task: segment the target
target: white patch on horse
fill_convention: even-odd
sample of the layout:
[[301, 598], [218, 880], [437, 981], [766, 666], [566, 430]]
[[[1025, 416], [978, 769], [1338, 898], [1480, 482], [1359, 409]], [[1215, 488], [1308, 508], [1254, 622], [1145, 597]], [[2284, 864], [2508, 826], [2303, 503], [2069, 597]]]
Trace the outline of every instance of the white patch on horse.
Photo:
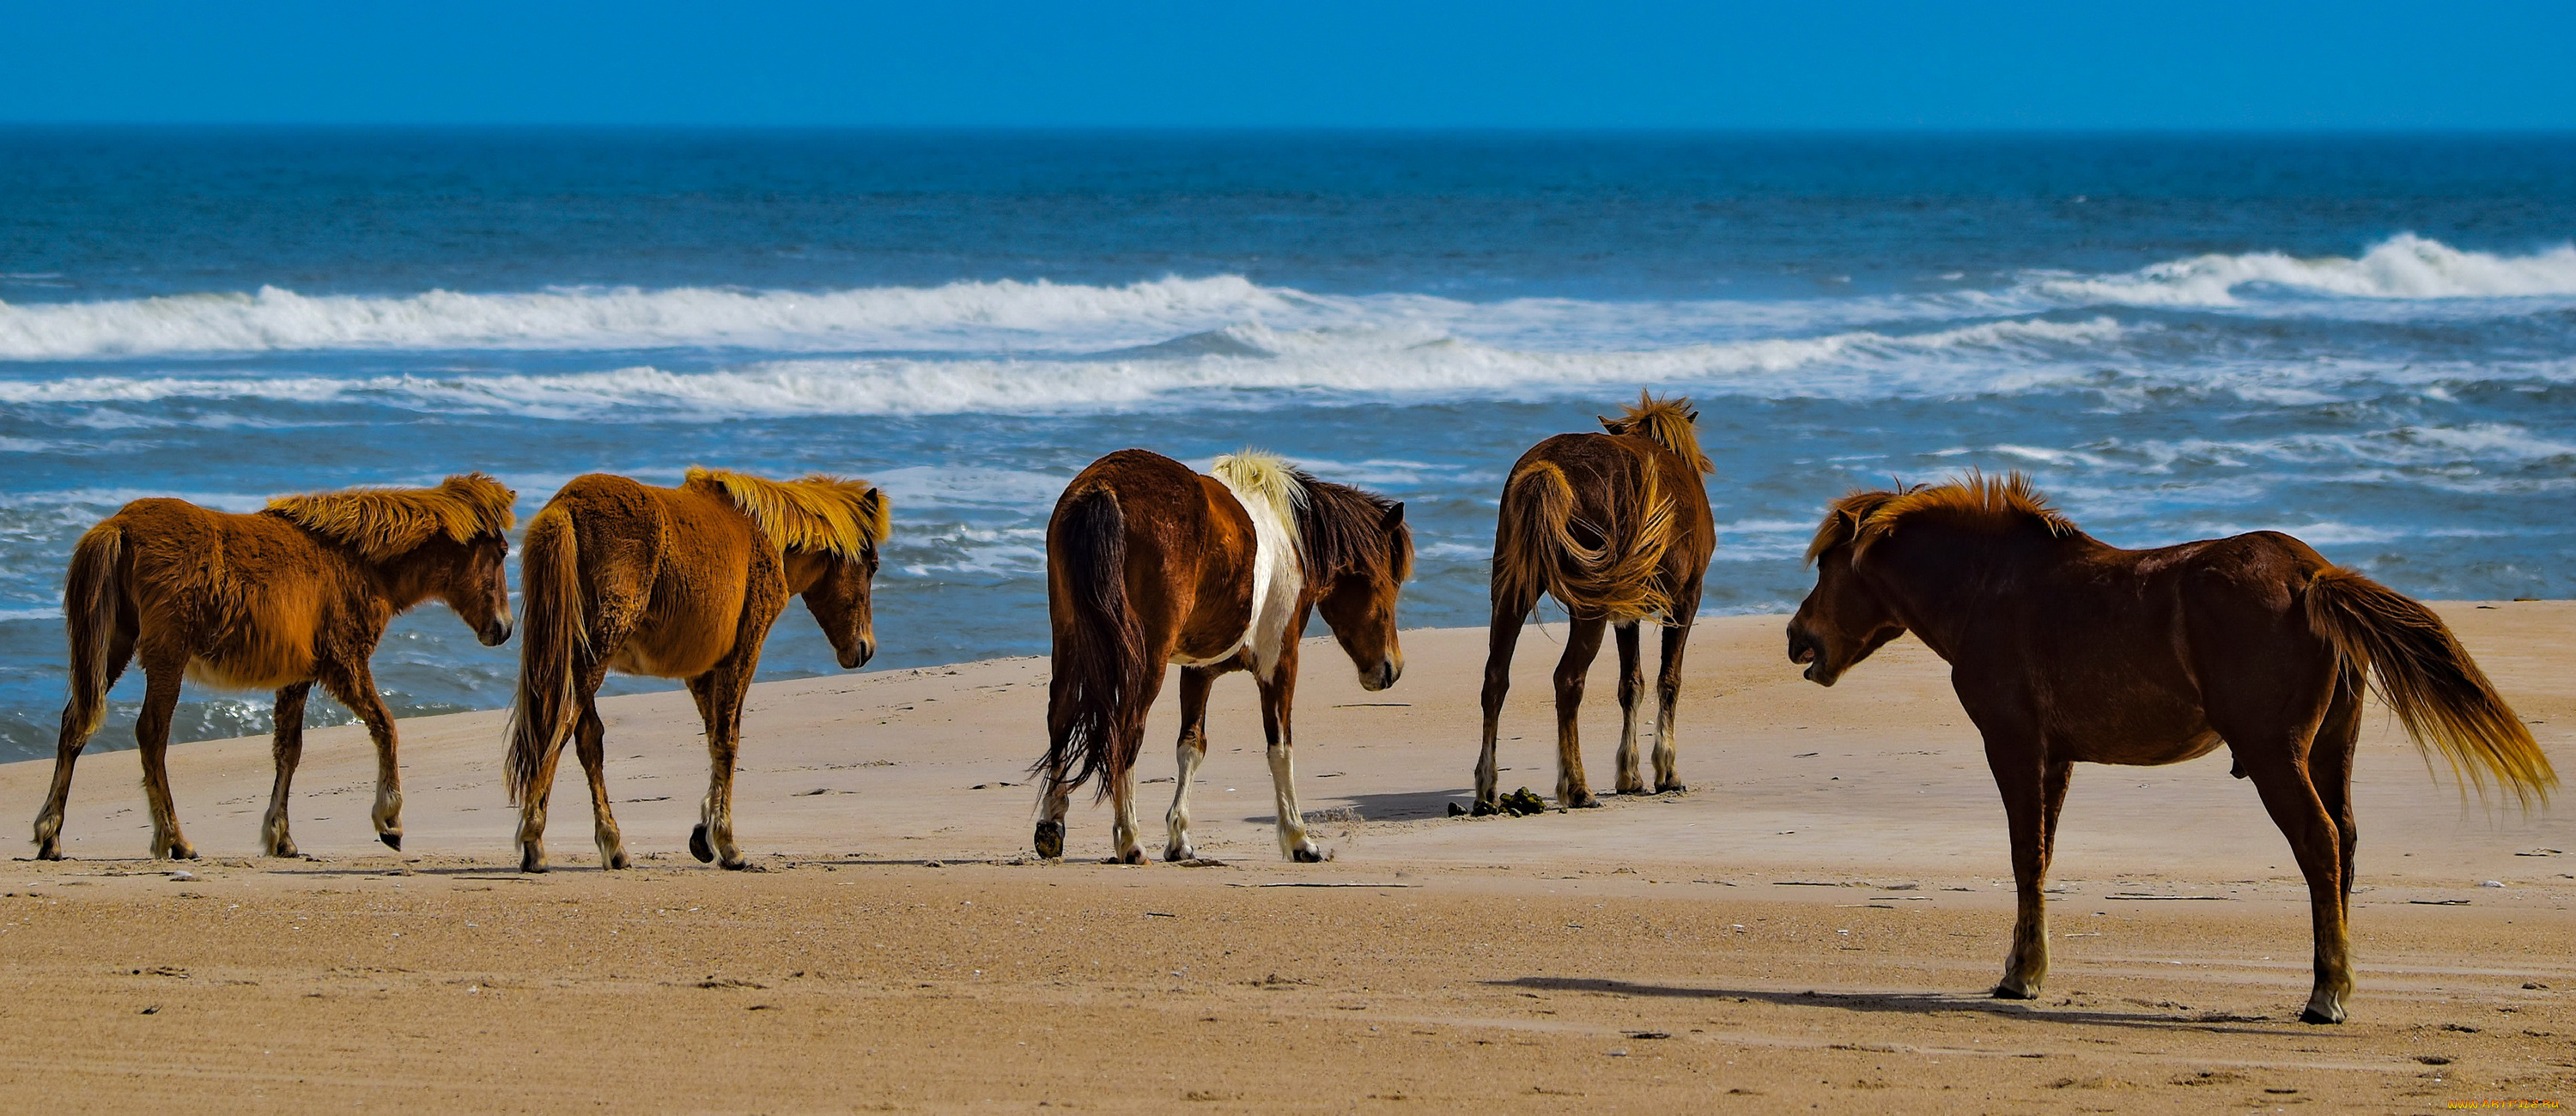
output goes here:
[[1307, 495], [1284, 459], [1248, 450], [1216, 459], [1210, 473], [1233, 493], [1253, 523], [1256, 548], [1253, 570], [1252, 606], [1247, 631], [1233, 646], [1214, 658], [1184, 665], [1208, 665], [1232, 657], [1239, 649], [1250, 648], [1257, 678], [1271, 679], [1286, 645], [1296, 634], [1288, 632], [1305, 585], [1295, 531], [1296, 511]]

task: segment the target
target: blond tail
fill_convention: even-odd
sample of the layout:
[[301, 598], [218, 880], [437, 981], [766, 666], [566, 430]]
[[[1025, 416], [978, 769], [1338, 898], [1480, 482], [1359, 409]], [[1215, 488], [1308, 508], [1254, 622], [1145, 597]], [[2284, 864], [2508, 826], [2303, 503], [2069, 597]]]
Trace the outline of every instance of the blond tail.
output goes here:
[[1569, 478], [1555, 462], [1538, 461], [1523, 469], [1507, 484], [1498, 526], [1494, 573], [1496, 599], [1512, 599], [1542, 589], [1572, 611], [1625, 620], [1668, 612], [1671, 601], [1659, 581], [1674, 511], [1671, 501], [1661, 499], [1652, 467], [1644, 473], [1641, 496], [1644, 511], [1623, 538], [1589, 523], [1583, 524], [1604, 540], [1599, 547], [1585, 545], [1576, 535], [1576, 496]]
[[97, 729], [105, 714], [105, 695], [113, 681], [109, 673], [120, 665], [109, 662], [124, 604], [119, 572], [123, 541], [121, 528], [111, 521], [93, 527], [76, 543], [66, 580], [64, 600], [66, 630], [69, 647], [69, 692], [61, 723], [61, 744], [66, 747], [85, 742]]
[[2310, 625], [2348, 661], [2369, 668], [2376, 692], [2393, 711], [2419, 748], [2436, 751], [2481, 791], [2490, 777], [2511, 791], [2527, 808], [2535, 797], [2544, 803], [2557, 782], [2551, 763], [2521, 721], [2441, 620], [2423, 605], [2360, 574], [2329, 567], [2314, 576], [2305, 601]]
[[521, 667], [517, 696], [510, 720], [506, 780], [511, 805], [523, 803], [573, 727], [574, 688], [590, 651], [585, 615], [586, 605], [572, 519], [568, 513], [551, 506], [540, 513], [527, 529], [522, 558], [523, 608], [520, 621]]

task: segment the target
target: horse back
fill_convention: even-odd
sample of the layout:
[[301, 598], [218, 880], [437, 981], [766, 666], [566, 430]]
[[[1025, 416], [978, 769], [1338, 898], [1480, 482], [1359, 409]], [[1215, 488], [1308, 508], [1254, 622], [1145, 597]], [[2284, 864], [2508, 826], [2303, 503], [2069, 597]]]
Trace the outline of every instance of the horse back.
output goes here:
[[[136, 625], [136, 647], [145, 660], [180, 660], [197, 681], [226, 688], [273, 689], [312, 678], [321, 647], [351, 608], [372, 597], [345, 556], [280, 517], [221, 512], [174, 499], [154, 498], [132, 502], [104, 524], [122, 535], [122, 569], [116, 575]], [[378, 631], [386, 616], [363, 617]]]

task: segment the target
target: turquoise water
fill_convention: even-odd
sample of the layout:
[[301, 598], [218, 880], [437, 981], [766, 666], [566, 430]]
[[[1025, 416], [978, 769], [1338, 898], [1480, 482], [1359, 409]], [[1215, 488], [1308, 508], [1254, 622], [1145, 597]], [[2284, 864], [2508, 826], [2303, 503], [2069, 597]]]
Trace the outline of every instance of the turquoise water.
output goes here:
[[[2093, 534], [2130, 546], [2276, 527], [2412, 593], [2434, 597], [2576, 596], [2576, 141], [2563, 137], [1765, 137], [1628, 135], [121, 131], [11, 130], [0, 139], [0, 758], [48, 754], [62, 695], [59, 577], [72, 540], [127, 499], [166, 494], [245, 511], [275, 493], [489, 471], [520, 489], [524, 516], [571, 475], [599, 469], [670, 483], [692, 462], [780, 473], [822, 468], [872, 477], [894, 494], [897, 531], [879, 587], [880, 668], [1045, 651], [1041, 527], [1061, 482], [1098, 454], [1134, 444], [1199, 461], [1249, 443], [1406, 500], [1422, 558], [1402, 611], [1407, 625], [1481, 624], [1496, 486], [1519, 450], [1650, 387], [1699, 400], [1721, 541], [1704, 602], [1715, 613], [1788, 609], [1807, 585], [1797, 555], [1824, 501], [1850, 487], [1986, 467], [2027, 469]], [[515, 662], [432, 605], [400, 621], [377, 656], [377, 679], [404, 714], [505, 705]], [[190, 689], [179, 724], [188, 739], [266, 730], [267, 698]], [[770, 677], [832, 670], [825, 642], [795, 610], [766, 650]], [[139, 679], [128, 679], [102, 746], [124, 746]]]

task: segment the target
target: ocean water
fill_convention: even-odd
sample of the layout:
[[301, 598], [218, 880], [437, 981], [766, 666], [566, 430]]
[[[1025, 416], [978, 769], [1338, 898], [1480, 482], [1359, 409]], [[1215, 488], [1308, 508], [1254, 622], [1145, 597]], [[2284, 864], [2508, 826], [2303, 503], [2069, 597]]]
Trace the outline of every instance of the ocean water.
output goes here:
[[[602, 469], [669, 484], [692, 462], [785, 474], [822, 468], [874, 478], [894, 496], [896, 532], [878, 588], [879, 669], [1046, 651], [1041, 528], [1060, 485], [1094, 456], [1132, 444], [1194, 461], [1252, 444], [1407, 501], [1421, 556], [1401, 613], [1408, 626], [1482, 623], [1486, 559], [1501, 474], [1524, 447], [1652, 388], [1699, 402], [1720, 538], [1704, 601], [1711, 614], [1790, 609], [1809, 583], [1798, 556], [1824, 501], [1856, 485], [1932, 479], [1971, 467], [2027, 470], [2091, 533], [2134, 547], [2271, 527], [2422, 597], [2576, 596], [2576, 137], [2186, 137], [166, 131], [0, 130], [0, 759], [48, 755], [63, 693], [60, 576], [78, 533], [131, 498], [162, 494], [247, 511], [274, 494], [488, 471], [518, 488], [524, 517], [570, 476]], [[377, 680], [404, 714], [506, 705], [516, 648], [484, 649], [440, 605], [400, 619], [376, 657]], [[183, 739], [266, 731], [268, 697], [190, 689], [178, 720]], [[763, 659], [772, 678], [834, 669], [801, 605], [780, 622]], [[97, 747], [127, 747], [140, 678], [128, 678]]]

